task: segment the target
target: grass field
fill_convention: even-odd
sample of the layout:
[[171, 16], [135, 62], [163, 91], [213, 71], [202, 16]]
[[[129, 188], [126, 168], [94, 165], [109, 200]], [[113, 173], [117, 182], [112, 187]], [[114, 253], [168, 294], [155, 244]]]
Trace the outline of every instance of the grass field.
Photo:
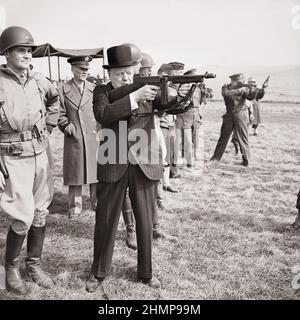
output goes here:
[[[55, 165], [55, 195], [48, 221], [48, 227], [43, 258], [43, 266], [55, 280], [57, 286], [52, 290], [43, 290], [28, 282], [32, 293], [25, 299], [209, 299], [299, 299], [292, 289], [293, 267], [300, 264], [300, 233], [291, 231], [286, 227], [294, 221], [296, 214], [296, 195], [300, 187], [299, 163], [300, 159], [300, 105], [264, 105], [263, 115], [265, 119], [257, 137], [250, 134], [252, 153], [251, 168], [244, 168], [238, 164], [242, 161], [234, 155], [233, 147], [229, 145], [221, 163], [205, 168], [204, 172], [195, 171], [191, 174], [181, 169], [183, 177], [171, 181], [181, 193], [175, 194], [164, 193], [166, 210], [159, 212], [162, 227], [165, 232], [178, 238], [176, 243], [165, 240], [154, 240], [153, 257], [154, 274], [162, 281], [162, 289], [156, 290], [136, 282], [136, 267], [137, 253], [126, 247], [124, 242], [125, 228], [121, 217], [115, 248], [111, 275], [103, 283], [103, 288], [92, 294], [85, 292], [85, 281], [92, 263], [93, 242], [94, 213], [89, 210], [88, 188], [85, 188], [85, 210], [80, 219], [70, 221], [67, 217], [67, 190], [62, 183], [62, 134], [57, 131], [53, 134], [52, 143]], [[206, 165], [213, 152], [218, 138], [224, 106], [221, 102], [214, 102], [204, 111], [205, 155]], [[0, 264], [3, 265], [7, 219], [0, 215]], [[2, 290], [0, 294], [1, 299], [15, 299], [16, 297]]]

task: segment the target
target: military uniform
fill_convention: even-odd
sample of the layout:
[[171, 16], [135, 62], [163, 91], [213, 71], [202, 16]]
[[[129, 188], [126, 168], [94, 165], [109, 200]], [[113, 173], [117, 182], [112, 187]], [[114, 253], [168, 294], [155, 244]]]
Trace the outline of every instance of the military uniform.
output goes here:
[[[53, 187], [49, 163], [46, 151], [48, 144], [48, 130], [51, 131], [56, 126], [58, 115], [58, 95], [54, 86], [42, 75], [32, 71], [28, 71], [27, 79], [21, 79], [7, 65], [1, 65], [0, 70], [1, 102], [0, 117], [0, 142], [1, 154], [10, 175], [0, 201], [1, 210], [12, 218], [12, 229], [19, 234], [27, 233], [31, 225], [38, 226], [44, 226], [47, 212], [53, 195]], [[39, 141], [32, 127], [39, 121], [46, 124], [41, 126], [42, 133]]]
[[[187, 165], [188, 167], [192, 167], [193, 159], [193, 131], [198, 132], [201, 123], [200, 108], [201, 95], [201, 91], [198, 86], [195, 90], [191, 99], [193, 107], [188, 110], [187, 112], [177, 115], [176, 122], [177, 135], [176, 138], [176, 150], [179, 150], [181, 144], [183, 144], [183, 155], [186, 159]], [[198, 142], [197, 133], [194, 136], [195, 145], [194, 143], [194, 154], [198, 156]], [[184, 73], [184, 75], [191, 75], [197, 73], [197, 69], [191, 69]], [[182, 134], [179, 133], [183, 131], [183, 142], [182, 139]], [[178, 156], [178, 152], [176, 152], [176, 156]]]
[[[251, 90], [251, 87], [248, 87], [241, 85], [234, 87], [231, 84], [222, 86], [222, 94], [226, 107], [226, 114], [223, 115], [223, 123], [221, 129], [221, 134], [216, 147], [214, 154], [210, 160], [221, 160], [231, 135], [234, 130], [236, 131], [237, 140], [240, 147], [243, 159], [243, 165], [247, 166], [250, 158], [250, 151], [248, 137], [248, 129], [249, 121], [248, 106], [246, 103], [246, 99], [251, 101], [255, 98], [256, 92]], [[235, 80], [241, 78], [243, 74], [239, 74], [233, 75], [230, 77]]]
[[[265, 93], [264, 88], [260, 89], [255, 99], [254, 98], [252, 102], [253, 110], [253, 120], [251, 121], [252, 127], [254, 130], [254, 135], [257, 135], [257, 129], [259, 125], [262, 121], [261, 116], [260, 105], [259, 100], [260, 100], [264, 97]], [[256, 82], [253, 78], [249, 78], [248, 83], [256, 87]]]
[[[63, 176], [64, 184], [69, 186], [69, 217], [80, 213], [82, 209], [82, 185], [89, 184], [90, 190], [90, 198], [92, 209], [96, 210], [96, 192], [97, 172], [96, 153], [97, 149], [96, 128], [96, 121], [93, 112], [92, 105], [94, 84], [86, 80], [82, 84], [81, 89], [77, 84], [73, 78], [58, 89], [60, 100], [60, 112], [58, 124], [60, 129], [64, 134]], [[70, 64], [81, 66], [82, 65], [88, 68], [88, 64], [91, 58], [83, 56], [69, 59]]]
[[0, 51], [5, 54], [7, 65], [0, 66], [0, 149], [6, 175], [6, 180], [0, 200], [0, 208], [11, 220], [11, 224], [7, 234], [5, 260], [6, 280], [6, 289], [18, 294], [25, 294], [27, 290], [25, 284], [22, 280], [19, 271], [19, 262], [20, 252], [27, 233], [27, 247], [26, 270], [33, 281], [43, 287], [48, 288], [53, 287], [53, 282], [42, 270], [40, 265], [45, 233], [46, 215], [53, 196], [53, 184], [47, 152], [49, 134], [57, 124], [59, 108], [59, 98], [56, 88], [42, 75], [30, 69], [31, 51], [35, 46], [31, 34], [24, 28], [15, 26], [5, 29], [0, 36]]
[[[160, 120], [160, 124], [161, 130], [163, 134], [166, 146], [167, 151], [166, 158], [167, 163], [170, 165], [170, 178], [175, 178], [180, 177], [176, 165], [175, 153], [176, 133], [176, 115], [173, 115], [164, 113], [159, 116]], [[172, 75], [174, 71], [173, 67], [181, 69], [183, 68], [183, 64], [173, 63], [173, 66], [171, 64], [162, 64], [158, 70], [157, 73], [160, 75], [164, 74], [168, 75]]]

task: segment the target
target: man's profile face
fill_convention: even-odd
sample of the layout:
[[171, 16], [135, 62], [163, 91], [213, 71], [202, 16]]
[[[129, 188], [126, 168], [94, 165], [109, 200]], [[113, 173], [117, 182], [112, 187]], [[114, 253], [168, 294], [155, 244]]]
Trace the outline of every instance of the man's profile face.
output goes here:
[[134, 66], [134, 74], [137, 74], [138, 75], [140, 71], [141, 65], [140, 61], [138, 64]]
[[108, 70], [109, 77], [114, 88], [119, 88], [119, 87], [133, 83], [133, 77], [135, 73], [134, 65], [129, 67], [119, 68], [112, 68]]
[[253, 86], [251, 87], [256, 87], [257, 86], [256, 81], [248, 81], [248, 85]]
[[9, 49], [5, 52], [5, 56], [7, 60], [8, 65], [20, 71], [23, 71], [28, 69], [31, 61], [32, 59], [32, 49], [31, 47], [23, 46], [16, 46]]
[[245, 84], [244, 83], [244, 78], [241, 77], [236, 79], [231, 79], [231, 85], [235, 87], [239, 85]]
[[176, 76], [183, 75], [184, 70], [173, 70], [172, 73], [175, 77]]
[[72, 72], [74, 76], [75, 79], [80, 82], [85, 81], [88, 75], [88, 68], [83, 68], [79, 66], [75, 65], [72, 65]]
[[146, 77], [151, 76], [152, 72], [152, 68], [150, 67], [143, 67], [141, 68], [139, 73], [141, 77]]

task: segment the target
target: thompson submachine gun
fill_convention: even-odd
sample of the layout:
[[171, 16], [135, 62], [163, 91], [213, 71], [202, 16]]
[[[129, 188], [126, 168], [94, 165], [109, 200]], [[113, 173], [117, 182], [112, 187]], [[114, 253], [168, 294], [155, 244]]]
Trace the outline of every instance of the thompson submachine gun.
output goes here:
[[132, 84], [120, 87], [109, 92], [109, 99], [111, 103], [112, 103], [137, 90], [145, 85], [154, 85], [160, 88], [161, 101], [161, 105], [164, 106], [169, 103], [168, 98], [168, 91], [169, 83], [182, 85], [183, 84], [193, 83], [187, 95], [190, 97], [194, 91], [198, 83], [202, 83], [206, 79], [211, 79], [216, 77], [216, 74], [206, 72], [205, 74], [201, 75], [195, 75], [165, 76], [153, 76], [145, 77], [135, 76]]

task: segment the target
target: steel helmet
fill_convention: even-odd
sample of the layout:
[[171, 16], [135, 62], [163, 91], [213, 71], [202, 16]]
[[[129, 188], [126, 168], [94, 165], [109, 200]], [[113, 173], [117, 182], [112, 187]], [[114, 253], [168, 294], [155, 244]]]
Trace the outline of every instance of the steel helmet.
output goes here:
[[152, 68], [154, 66], [154, 62], [152, 58], [149, 54], [142, 52], [141, 68]]
[[16, 26], [12, 26], [7, 28], [2, 32], [2, 33], [0, 37], [0, 53], [4, 53], [5, 51], [6, 50], [15, 46], [28, 46], [33, 48], [33, 50], [37, 47], [34, 43], [33, 37], [29, 31], [22, 27]]
[[251, 84], [256, 85], [256, 80], [252, 77], [251, 76], [248, 80], [248, 84]]

